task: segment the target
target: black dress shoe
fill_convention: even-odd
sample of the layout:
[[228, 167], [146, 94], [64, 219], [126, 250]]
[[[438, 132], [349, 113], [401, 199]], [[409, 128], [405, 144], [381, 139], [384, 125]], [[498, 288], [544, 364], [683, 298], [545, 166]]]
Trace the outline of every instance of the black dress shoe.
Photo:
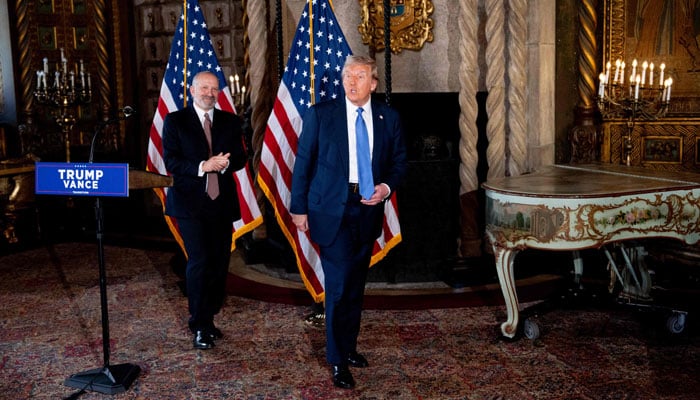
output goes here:
[[210, 326], [207, 330], [208, 335], [214, 340], [222, 339], [223, 335], [222, 331], [214, 326]]
[[349, 389], [354, 388], [355, 382], [347, 366], [345, 365], [332, 365], [332, 376], [333, 382], [335, 386], [340, 388]]
[[347, 357], [347, 361], [350, 366], [358, 368], [364, 368], [369, 366], [368, 362], [364, 356], [356, 352], [351, 352]]
[[203, 330], [198, 330], [194, 332], [193, 345], [194, 349], [210, 349], [215, 346], [214, 342], [210, 335]]

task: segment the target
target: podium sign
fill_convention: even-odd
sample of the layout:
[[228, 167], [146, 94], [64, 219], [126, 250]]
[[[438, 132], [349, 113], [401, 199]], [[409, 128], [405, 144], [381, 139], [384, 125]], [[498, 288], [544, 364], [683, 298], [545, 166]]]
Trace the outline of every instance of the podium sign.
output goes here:
[[128, 197], [129, 193], [128, 164], [108, 163], [65, 163], [37, 162], [35, 166], [35, 193], [46, 195], [97, 196]]

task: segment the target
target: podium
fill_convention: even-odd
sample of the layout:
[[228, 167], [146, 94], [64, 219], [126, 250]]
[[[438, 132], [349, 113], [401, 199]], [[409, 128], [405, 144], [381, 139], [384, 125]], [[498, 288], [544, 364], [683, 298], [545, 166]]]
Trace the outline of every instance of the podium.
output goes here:
[[173, 185], [173, 177], [145, 171], [130, 169], [128, 178], [129, 186], [129, 190], [134, 190], [151, 189], [161, 187], [169, 187]]
[[36, 194], [90, 196], [95, 197], [96, 236], [98, 247], [99, 278], [102, 320], [103, 366], [71, 375], [65, 380], [64, 385], [84, 391], [94, 391], [111, 395], [124, 392], [128, 389], [138, 376], [141, 370], [138, 365], [127, 363], [114, 365], [110, 365], [110, 341], [103, 240], [103, 214], [101, 204], [101, 196], [127, 197], [130, 190], [138, 190], [159, 187], [172, 186], [172, 177], [138, 170], [129, 170], [127, 164], [96, 164], [90, 163], [36, 163]]

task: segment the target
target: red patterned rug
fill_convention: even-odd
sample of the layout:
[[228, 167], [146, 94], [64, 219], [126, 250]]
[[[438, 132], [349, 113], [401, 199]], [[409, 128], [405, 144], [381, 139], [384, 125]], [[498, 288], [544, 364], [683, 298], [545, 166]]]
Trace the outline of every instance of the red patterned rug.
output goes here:
[[[358, 348], [369, 358], [370, 368], [352, 370], [358, 385], [352, 392], [333, 387], [324, 357], [324, 332], [307, 327], [302, 321], [309, 307], [231, 296], [216, 323], [226, 335], [212, 351], [193, 351], [186, 325], [186, 303], [169, 264], [172, 252], [123, 248], [107, 246], [105, 250], [112, 364], [132, 363], [141, 367], [141, 374], [126, 392], [110, 396], [88, 391], [80, 399], [555, 399], [697, 399], [700, 392], [700, 339], [692, 322], [682, 336], [668, 337], [654, 318], [624, 308], [555, 310], [538, 318], [543, 334], [539, 340], [502, 341], [497, 326], [506, 318], [503, 306], [484, 306], [406, 310], [366, 309]], [[63, 383], [69, 375], [103, 365], [99, 284], [96, 244], [57, 244], [0, 257], [0, 397], [4, 399], [59, 399], [68, 397], [76, 391]]]

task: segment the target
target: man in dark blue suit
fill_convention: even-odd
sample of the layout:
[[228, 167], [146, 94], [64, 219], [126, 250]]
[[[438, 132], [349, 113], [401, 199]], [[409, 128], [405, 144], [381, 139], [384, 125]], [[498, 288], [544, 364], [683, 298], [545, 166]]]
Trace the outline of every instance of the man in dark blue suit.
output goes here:
[[233, 173], [245, 165], [247, 158], [242, 139], [242, 122], [238, 116], [215, 108], [219, 92], [219, 80], [213, 72], [199, 72], [193, 79], [190, 90], [194, 104], [167, 115], [164, 121], [163, 130], [164, 161], [167, 169], [174, 179], [167, 196], [165, 214], [175, 218], [187, 252], [186, 280], [189, 314], [189, 327], [193, 335], [193, 347], [197, 349], [209, 349], [214, 347], [214, 340], [223, 337], [222, 333], [213, 323], [214, 316], [220, 311], [225, 299], [225, 286], [231, 251], [233, 222], [241, 217]]
[[306, 112], [299, 140], [292, 180], [290, 212], [297, 229], [302, 232], [309, 231], [310, 237], [319, 247], [324, 279], [326, 323], [326, 358], [331, 365], [334, 385], [344, 388], [352, 388], [356, 384], [347, 366], [368, 367], [368, 362], [357, 350], [357, 346], [365, 284], [374, 242], [381, 232], [384, 212], [384, 203], [402, 179], [407, 166], [405, 145], [398, 113], [383, 103], [371, 101], [371, 94], [376, 88], [378, 80], [376, 62], [369, 57], [348, 56], [342, 74], [345, 98], [318, 103]]

